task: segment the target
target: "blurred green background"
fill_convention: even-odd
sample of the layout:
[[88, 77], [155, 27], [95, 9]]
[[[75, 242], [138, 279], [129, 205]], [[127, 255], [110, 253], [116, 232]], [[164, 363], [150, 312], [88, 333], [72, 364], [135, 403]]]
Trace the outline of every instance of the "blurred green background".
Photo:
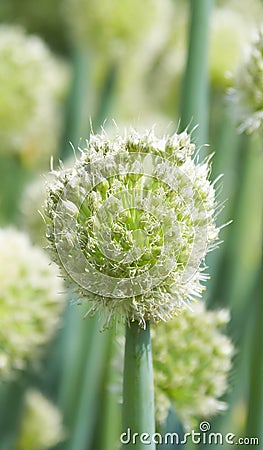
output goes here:
[[[200, 0], [101, 0], [0, 0], [0, 118], [0, 224], [2, 228], [12, 225], [30, 236], [31, 242], [45, 248], [44, 229], [39, 212], [44, 199], [43, 175], [49, 171], [51, 154], [55, 167], [74, 156], [72, 146], [76, 148], [103, 125], [111, 133], [115, 128], [113, 118], [120, 128], [131, 125], [141, 129], [156, 124], [157, 131], [166, 133], [200, 124], [193, 135], [201, 156], [214, 152], [212, 178], [224, 173], [219, 199], [225, 205], [217, 220], [220, 225], [233, 220], [221, 233], [222, 243], [219, 249], [208, 255], [207, 264], [211, 275], [204, 298], [209, 308], [230, 308], [231, 320], [228, 331], [236, 350], [229, 381], [230, 387], [225, 399], [229, 409], [211, 420], [212, 431], [261, 438], [259, 448], [263, 448], [263, 365], [262, 230], [263, 159], [261, 133], [239, 134], [226, 94], [231, 84], [230, 74], [239, 62], [254, 32], [263, 22], [263, 3], [259, 0], [248, 1]], [[121, 426], [121, 408], [117, 385], [120, 368], [112, 363], [116, 349], [114, 329], [100, 333], [100, 321], [96, 318], [83, 320], [85, 308], [67, 303], [73, 296], [68, 292], [60, 323], [48, 344], [29, 358], [24, 368], [0, 379], [0, 450], [53, 448], [63, 450], [117, 450]], [[33, 388], [52, 402], [58, 416], [56, 420], [39, 398], [35, 398], [38, 412], [43, 408], [43, 417], [51, 416], [50, 421], [61, 429], [60, 442], [53, 447], [35, 442], [31, 438], [23, 444], [18, 442], [22, 427], [28, 427], [25, 417], [32, 424], [37, 412], [28, 411], [28, 396]], [[46, 49], [36, 47], [31, 58], [21, 36], [13, 45], [22, 47], [12, 57], [4, 50], [6, 25], [10, 29], [22, 27], [26, 36], [37, 35]], [[170, 415], [167, 430], [178, 430], [177, 420]], [[32, 66], [39, 62], [34, 52], [43, 52], [39, 70]], [[24, 60], [23, 81], [17, 82]], [[207, 446], [189, 444], [186, 448], [202, 448]], [[46, 420], [39, 418], [44, 431]], [[4, 345], [0, 341], [0, 350], [4, 352]], [[13, 64], [9, 74], [7, 64]], [[33, 427], [32, 435], [39, 433]]]

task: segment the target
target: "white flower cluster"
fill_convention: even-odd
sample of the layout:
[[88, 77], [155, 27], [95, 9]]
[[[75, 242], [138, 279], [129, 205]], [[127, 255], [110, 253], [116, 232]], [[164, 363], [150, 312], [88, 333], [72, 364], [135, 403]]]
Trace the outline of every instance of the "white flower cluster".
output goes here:
[[0, 25], [0, 32], [0, 143], [0, 153], [12, 151], [18, 153], [28, 162], [32, 164], [49, 163], [50, 156], [56, 149], [60, 131], [61, 113], [60, 108], [61, 98], [66, 86], [67, 72], [62, 64], [58, 62], [40, 38], [35, 36], [27, 36], [23, 29], [13, 25]]
[[216, 205], [214, 185], [208, 179], [210, 171], [209, 160], [201, 163], [192, 157], [196, 148], [187, 132], [157, 138], [153, 128], [142, 133], [132, 130], [121, 136], [110, 139], [105, 133], [91, 136], [80, 158], [71, 169], [58, 171], [56, 183], [49, 185], [45, 211], [47, 226], [47, 236], [50, 242], [54, 261], [61, 267], [63, 275], [77, 288], [80, 296], [91, 301], [91, 312], [98, 310], [105, 313], [107, 323], [112, 317], [130, 321], [137, 320], [142, 327], [147, 320], [154, 322], [168, 320], [190, 300], [200, 296], [204, 288], [201, 282], [208, 278], [203, 272], [205, 254], [215, 246], [219, 231], [215, 224], [215, 213]]
[[227, 381], [228, 374], [231, 368], [231, 360], [234, 350], [230, 339], [220, 331], [229, 322], [229, 314], [227, 310], [215, 311], [207, 311], [201, 302], [193, 305], [192, 310], [186, 309], [181, 313], [180, 317], [166, 323], [161, 323], [152, 330], [152, 337], [154, 376], [156, 403], [156, 417], [162, 422], [167, 416], [170, 405], [174, 407], [183, 424], [187, 427], [193, 427], [198, 419], [208, 418], [225, 409], [227, 405], [219, 399], [226, 391], [228, 386]]
[[12, 228], [0, 229], [0, 264], [1, 268], [0, 283], [0, 376], [8, 376], [13, 369], [24, 369], [29, 361], [34, 359], [38, 349], [48, 341], [58, 326], [60, 317], [64, 304], [64, 300], [61, 292], [63, 288], [62, 281], [58, 276], [56, 266], [50, 264], [49, 258], [42, 249], [32, 246], [27, 235]]
[[18, 450], [42, 450], [47, 449], [56, 445], [63, 440], [65, 435], [62, 422], [62, 417], [60, 411], [46, 398], [38, 391], [33, 389], [29, 389], [26, 394], [24, 408], [22, 414], [22, 419], [19, 431], [15, 448]]
[[248, 50], [243, 61], [238, 65], [233, 75], [233, 86], [228, 93], [228, 97], [240, 132], [246, 132], [249, 134], [253, 133], [255, 130], [262, 129], [263, 119], [263, 29], [260, 29], [254, 41]]

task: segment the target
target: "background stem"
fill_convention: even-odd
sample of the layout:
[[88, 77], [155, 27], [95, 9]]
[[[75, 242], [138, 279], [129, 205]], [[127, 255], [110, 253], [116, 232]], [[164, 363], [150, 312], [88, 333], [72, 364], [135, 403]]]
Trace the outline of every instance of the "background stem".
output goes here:
[[106, 330], [103, 333], [99, 331], [99, 322], [93, 318], [94, 323], [89, 338], [91, 342], [87, 342], [86, 362], [84, 370], [84, 377], [81, 388], [80, 397], [78, 402], [74, 426], [71, 438], [67, 448], [69, 450], [88, 450], [92, 448], [93, 431], [96, 422], [96, 418], [99, 407], [98, 399], [102, 381], [105, 361], [109, 339], [109, 334]]
[[190, 123], [193, 125], [199, 124], [198, 128], [195, 130], [194, 134], [199, 145], [207, 142], [208, 128], [208, 89], [209, 79], [208, 68], [209, 36], [209, 19], [213, 4], [213, 0], [190, 0], [191, 14], [189, 28], [189, 42], [187, 63], [185, 72], [181, 103], [181, 130], [185, 129]]

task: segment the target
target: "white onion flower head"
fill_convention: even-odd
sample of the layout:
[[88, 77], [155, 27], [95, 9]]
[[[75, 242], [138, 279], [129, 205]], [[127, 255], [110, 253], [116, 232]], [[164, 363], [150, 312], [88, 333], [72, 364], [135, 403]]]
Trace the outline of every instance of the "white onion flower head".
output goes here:
[[59, 136], [62, 116], [60, 108], [63, 94], [66, 89], [68, 74], [65, 66], [54, 57], [40, 37], [27, 35], [23, 29], [17, 26], [2, 24], [0, 28], [0, 140], [0, 153], [11, 152], [17, 153], [27, 162], [33, 164], [48, 164], [51, 153], [55, 153]]
[[237, 66], [232, 78], [232, 87], [227, 94], [240, 132], [244, 132], [250, 134], [257, 130], [262, 129], [263, 119], [263, 29], [260, 29], [251, 45], [247, 50], [244, 60]]
[[15, 448], [17, 450], [44, 450], [56, 445], [64, 439], [65, 433], [63, 426], [62, 415], [55, 405], [54, 405], [40, 392], [34, 389], [29, 389], [26, 394], [24, 402], [24, 407], [22, 413], [22, 418]]
[[228, 375], [231, 368], [231, 361], [234, 351], [233, 345], [228, 337], [222, 332], [229, 320], [229, 314], [228, 310], [214, 311], [207, 311], [203, 303], [199, 302], [192, 306], [192, 310], [186, 309], [181, 313], [180, 317], [166, 323], [161, 323], [152, 330], [152, 337], [154, 376], [156, 403], [156, 417], [161, 422], [166, 419], [170, 406], [174, 407], [180, 419], [186, 428], [194, 427], [200, 418], [208, 418], [226, 409], [226, 404], [220, 399], [228, 388]]
[[58, 272], [56, 266], [52, 264], [44, 250], [34, 246], [30, 243], [28, 235], [12, 228], [0, 229], [0, 264], [1, 268], [0, 279], [0, 339], [1, 343], [0, 354], [0, 376], [8, 376], [17, 369], [25, 369], [28, 363], [35, 359], [40, 348], [47, 343], [59, 325], [59, 321], [64, 304], [64, 300], [61, 292], [63, 288], [62, 281], [58, 276]]
[[157, 137], [153, 129], [140, 133], [134, 129], [110, 139], [104, 131], [99, 135], [92, 135], [72, 168], [56, 172], [57, 181], [48, 186], [48, 195], [44, 210], [47, 226], [47, 232], [53, 259], [59, 265], [66, 280], [75, 286], [80, 296], [90, 301], [89, 312], [94, 313], [98, 310], [104, 314], [107, 324], [112, 317], [125, 321], [138, 321], [143, 327], [146, 321], [154, 322], [169, 320], [191, 300], [201, 296], [207, 276], [203, 273], [205, 255], [217, 242], [219, 230], [215, 223], [216, 204], [214, 183], [209, 182], [210, 167], [209, 160], [200, 163], [195, 154], [195, 146], [191, 141], [191, 136], [186, 132], [169, 136]]

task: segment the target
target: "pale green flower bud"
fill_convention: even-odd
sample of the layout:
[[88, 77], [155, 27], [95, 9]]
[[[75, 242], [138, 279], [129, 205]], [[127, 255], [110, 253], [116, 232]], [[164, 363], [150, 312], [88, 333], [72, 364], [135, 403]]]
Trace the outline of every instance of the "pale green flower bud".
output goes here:
[[15, 448], [15, 450], [44, 450], [56, 445], [64, 439], [65, 433], [62, 422], [62, 417], [60, 411], [46, 398], [38, 391], [31, 388], [26, 394], [25, 403], [23, 411], [22, 419]]
[[0, 376], [9, 376], [13, 369], [25, 369], [28, 362], [33, 361], [41, 347], [46, 344], [58, 327], [61, 313], [65, 303], [62, 294], [63, 286], [62, 281], [57, 275], [56, 266], [50, 264], [50, 260], [44, 250], [33, 246], [26, 234], [10, 228], [0, 230], [0, 264], [1, 268], [0, 281], [1, 300], [0, 305], [0, 339], [1, 343], [0, 354]]
[[226, 409], [226, 404], [219, 399], [226, 391], [228, 387], [227, 379], [231, 366], [231, 360], [234, 350], [230, 339], [222, 333], [222, 329], [229, 322], [229, 314], [227, 310], [217, 311], [207, 311], [201, 302], [192, 305], [192, 310], [186, 308], [179, 317], [166, 323], [161, 323], [152, 330], [153, 359], [156, 402], [156, 418], [161, 422], [165, 420], [170, 406], [174, 407], [179, 417], [186, 428], [195, 426], [197, 419], [208, 418]]
[[21, 27], [7, 25], [0, 25], [0, 58], [1, 62], [0, 73], [0, 152], [17, 152], [27, 164], [49, 164], [50, 155], [56, 152], [60, 130], [62, 114], [60, 109], [61, 103], [61, 97], [67, 83], [68, 73], [64, 66], [55, 59], [41, 39], [35, 36], [27, 36]]
[[240, 132], [246, 132], [249, 134], [253, 133], [255, 130], [262, 129], [263, 119], [263, 29], [259, 29], [256, 37], [245, 55], [244, 59], [236, 69], [233, 75], [233, 87], [229, 91], [228, 96], [231, 103], [233, 113]]
[[57, 182], [48, 186], [48, 196], [45, 206], [45, 214], [47, 225], [47, 236], [49, 240], [53, 259], [60, 266], [63, 276], [76, 288], [80, 296], [90, 300], [90, 312], [102, 311], [107, 324], [111, 318], [132, 321], [137, 320], [143, 327], [146, 321], [167, 321], [191, 300], [201, 296], [204, 289], [202, 282], [208, 277], [203, 273], [206, 253], [214, 247], [219, 231], [215, 224], [215, 211], [216, 205], [214, 184], [209, 182], [210, 169], [208, 160], [202, 163], [193, 158], [195, 146], [187, 132], [157, 138], [153, 128], [142, 133], [131, 130], [124, 135], [109, 139], [105, 132], [100, 135], [92, 135], [72, 169], [57, 171]]

